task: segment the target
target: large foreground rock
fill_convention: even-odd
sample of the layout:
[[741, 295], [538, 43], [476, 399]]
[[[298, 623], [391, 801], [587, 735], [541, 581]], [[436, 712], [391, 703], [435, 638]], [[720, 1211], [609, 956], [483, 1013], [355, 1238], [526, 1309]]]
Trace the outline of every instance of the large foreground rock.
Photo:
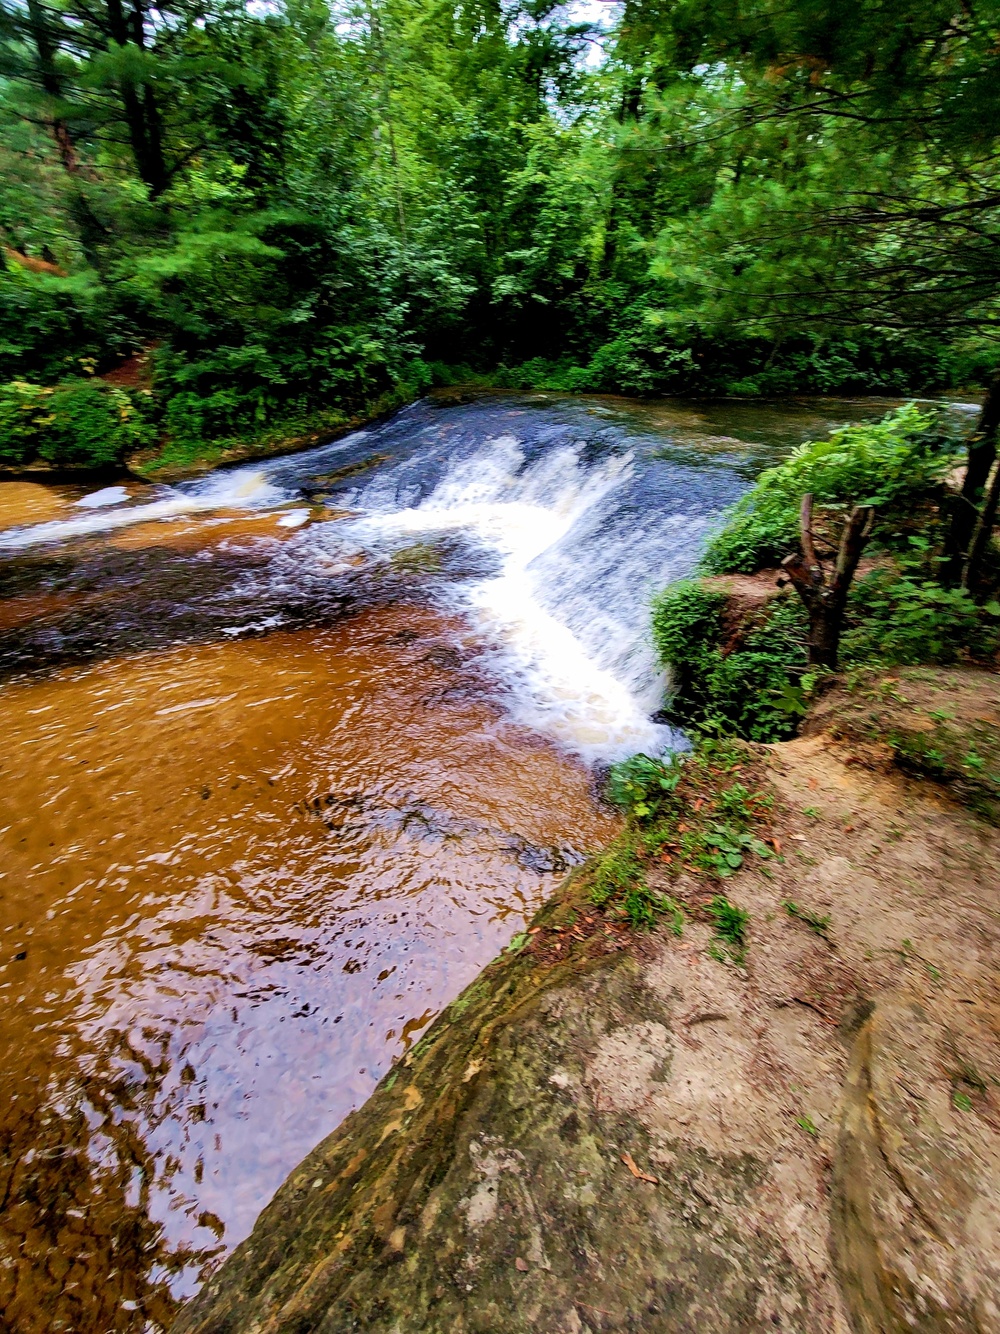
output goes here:
[[[505, 1007], [506, 970], [489, 979], [490, 995], [436, 1030], [420, 1057], [306, 1162], [271, 1205], [257, 1231], [178, 1327], [198, 1331], [508, 1331], [809, 1329], [808, 1308], [829, 1285], [821, 1216], [805, 1222], [798, 1196], [821, 1190], [815, 1163], [781, 1124], [778, 1104], [762, 1124], [743, 1098], [761, 1050], [741, 1022], [738, 1000], [726, 977], [688, 977], [683, 956], [646, 964], [619, 954], [583, 974], [567, 973]], [[709, 1066], [696, 1057], [707, 1045], [714, 1048]], [[625, 1156], [656, 1183], [634, 1175]]]
[[[695, 911], [678, 941], [665, 930], [637, 936], [607, 925], [568, 889], [542, 913], [528, 946], [499, 960], [446, 1012], [368, 1102], [298, 1168], [224, 1267], [179, 1318], [177, 1334], [413, 1334], [760, 1331], [1000, 1334], [1000, 1046], [999, 1042], [1000, 834], [924, 785], [863, 769], [818, 737], [779, 748], [770, 764], [785, 862], [746, 868], [726, 883], [729, 896], [752, 913], [746, 967], [723, 962]], [[672, 886], [694, 902], [704, 886]], [[802, 913], [829, 925], [811, 930]]]
[[886, 997], [860, 1033], [846, 1084], [842, 1129], [836, 1165], [834, 1237], [848, 1301], [857, 1328], [868, 1334], [910, 1330], [939, 1334], [996, 1334], [1000, 1329], [1000, 1141], [993, 1088], [999, 1067], [998, 1014], [970, 1000], [970, 1015], [949, 1014], [917, 997]]

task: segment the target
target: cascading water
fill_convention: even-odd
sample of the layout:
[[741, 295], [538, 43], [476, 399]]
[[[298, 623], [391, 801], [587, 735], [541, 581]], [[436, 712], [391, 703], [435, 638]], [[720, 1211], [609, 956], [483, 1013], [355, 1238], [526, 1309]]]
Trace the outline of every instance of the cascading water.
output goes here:
[[[373, 547], [456, 530], [496, 553], [500, 566], [494, 574], [452, 592], [455, 607], [465, 611], [487, 645], [494, 672], [506, 687], [512, 716], [591, 760], [610, 760], [638, 750], [662, 750], [671, 739], [670, 730], [649, 720], [659, 705], [663, 686], [646, 643], [642, 595], [664, 577], [663, 560], [652, 557], [639, 579], [639, 596], [628, 585], [638, 574], [633, 561], [625, 562], [621, 538], [612, 525], [615, 508], [612, 498], [634, 481], [634, 453], [617, 452], [586, 463], [583, 441], [552, 440], [532, 459], [518, 437], [506, 434], [485, 441], [479, 450], [455, 463], [425, 499], [405, 509], [376, 509], [378, 499], [355, 529], [356, 538]], [[693, 550], [704, 522], [687, 524], [688, 547]]]
[[[455, 540], [488, 567], [482, 577], [470, 579], [468, 566], [453, 580], [434, 580], [435, 604], [462, 613], [503, 690], [511, 715], [590, 761], [610, 761], [637, 750], [659, 751], [681, 739], [651, 718], [661, 706], [665, 683], [648, 641], [649, 602], [652, 592], [691, 568], [713, 514], [737, 496], [742, 484], [732, 467], [663, 456], [664, 440], [573, 409], [553, 424], [551, 410], [533, 411], [504, 404], [437, 412], [421, 404], [384, 426], [290, 458], [234, 469], [194, 483], [160, 489], [151, 501], [124, 504], [120, 488], [98, 492], [86, 509], [61, 520], [0, 534], [0, 550], [18, 550], [121, 530], [133, 525], [236, 509], [252, 512], [277, 510], [276, 525], [298, 530], [266, 566], [236, 582], [228, 595], [234, 607], [252, 603], [254, 614], [225, 628], [231, 634], [288, 624], [287, 614], [273, 607], [294, 597], [322, 597], [322, 582], [351, 586], [418, 540], [432, 548], [444, 538]], [[326, 504], [351, 513], [335, 524], [308, 522], [315, 511], [302, 507], [302, 489], [316, 491], [314, 479], [334, 475]], [[368, 456], [381, 460], [362, 478], [335, 479]]]

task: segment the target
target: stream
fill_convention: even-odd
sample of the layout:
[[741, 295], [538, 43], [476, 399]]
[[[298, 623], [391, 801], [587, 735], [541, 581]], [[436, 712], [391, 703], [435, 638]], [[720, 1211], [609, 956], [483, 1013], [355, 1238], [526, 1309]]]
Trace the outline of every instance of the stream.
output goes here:
[[89, 486], [0, 481], [0, 1015], [0, 1326], [17, 1331], [156, 1331], [242, 1237], [289, 1170], [367, 1094], [438, 1013], [520, 929], [566, 872], [616, 830], [616, 816], [599, 801], [602, 767], [637, 750], [660, 752], [685, 743], [660, 717], [666, 684], [648, 637], [650, 595], [693, 569], [710, 528], [761, 468], [835, 424], [885, 412], [886, 399], [703, 404], [487, 393], [468, 402], [427, 399], [332, 444], [171, 485]]

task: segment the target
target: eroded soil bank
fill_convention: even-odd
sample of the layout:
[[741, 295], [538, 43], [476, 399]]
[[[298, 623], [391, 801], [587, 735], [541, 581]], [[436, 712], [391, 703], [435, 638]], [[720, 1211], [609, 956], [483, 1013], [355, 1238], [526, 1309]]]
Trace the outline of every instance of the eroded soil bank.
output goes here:
[[686, 874], [669, 887], [688, 909], [684, 931], [637, 934], [589, 907], [580, 873], [539, 914], [524, 946], [509, 950], [451, 1005], [372, 1097], [294, 1171], [243, 1244], [178, 1320], [177, 1334], [377, 1331], [746, 1331], [1000, 1331], [1000, 830], [965, 805], [966, 792], [901, 770], [905, 738], [967, 721], [979, 738], [1000, 721], [998, 677], [944, 672], [866, 681], [826, 699], [813, 735], [757, 753], [757, 775], [776, 797], [773, 829], [782, 856], [745, 867], [725, 883], [728, 897], [751, 913], [744, 967], [711, 956], [712, 927], [700, 908], [713, 886]]

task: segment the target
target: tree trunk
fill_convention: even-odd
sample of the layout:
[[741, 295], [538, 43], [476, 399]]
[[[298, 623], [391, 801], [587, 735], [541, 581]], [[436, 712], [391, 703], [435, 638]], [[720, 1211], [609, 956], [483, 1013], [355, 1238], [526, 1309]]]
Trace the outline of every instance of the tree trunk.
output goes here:
[[961, 581], [964, 588], [975, 591], [980, 581], [981, 567], [990, 541], [1000, 505], [1000, 459], [994, 462], [992, 474], [980, 514], [968, 550]]
[[[137, 84], [130, 78], [124, 77], [118, 80], [129, 138], [137, 171], [154, 199], [163, 193], [169, 184], [169, 176], [163, 155], [158, 109], [153, 88], [147, 84]], [[134, 6], [131, 16], [127, 19], [120, 0], [106, 0], [109, 28], [113, 42], [123, 48], [133, 43], [144, 50], [142, 12], [138, 5]]]
[[803, 551], [786, 557], [782, 565], [807, 610], [809, 621], [807, 656], [809, 665], [836, 671], [838, 665], [839, 645], [848, 593], [861, 556], [874, 522], [874, 510], [871, 506], [855, 507], [844, 526], [833, 576], [828, 580], [816, 552], [812, 530], [812, 495], [806, 493], [800, 506], [800, 532]]
[[[101, 268], [99, 244], [107, 232], [94, 213], [83, 191], [80, 162], [70, 130], [64, 118], [55, 113], [49, 122], [51, 131], [63, 169], [71, 179], [74, 187], [70, 200], [70, 212], [78, 229], [81, 246], [88, 263], [97, 268]], [[40, 82], [45, 93], [56, 105], [63, 100], [63, 90], [55, 59], [59, 43], [54, 39], [45, 14], [39, 0], [28, 0], [29, 25], [36, 48]]]
[[953, 514], [947, 543], [949, 559], [944, 569], [944, 580], [956, 585], [962, 581], [968, 567], [968, 554], [977, 526], [979, 501], [996, 457], [997, 432], [1000, 427], [1000, 369], [990, 381], [975, 430], [969, 438], [966, 475]]
[[816, 666], [836, 671], [838, 666], [839, 644], [843, 621], [843, 607], [837, 613], [829, 604], [818, 603], [809, 608], [809, 630], [807, 642], [807, 660], [810, 666]]

